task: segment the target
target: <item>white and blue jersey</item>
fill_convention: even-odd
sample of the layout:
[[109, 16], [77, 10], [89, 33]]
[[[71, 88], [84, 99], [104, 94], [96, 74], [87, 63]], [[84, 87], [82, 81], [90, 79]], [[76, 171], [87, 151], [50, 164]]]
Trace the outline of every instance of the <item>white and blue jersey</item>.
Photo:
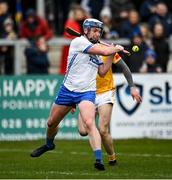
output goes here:
[[86, 37], [82, 36], [78, 37], [73, 40], [72, 41], [69, 50], [68, 60], [67, 67], [67, 71], [63, 83], [65, 87], [72, 91], [77, 92], [83, 92], [96, 90], [96, 77], [98, 69], [98, 66], [103, 63], [102, 62], [99, 56], [87, 54], [88, 49], [92, 47], [93, 45]]
[[96, 77], [98, 69], [98, 66], [103, 63], [102, 62], [99, 56], [95, 55], [91, 55], [87, 53], [89, 48], [90, 48], [94, 45], [85, 37], [83, 36], [75, 38], [70, 45], [68, 59], [66, 75], [65, 74], [64, 80], [57, 97], [55, 101], [56, 104], [67, 105], [77, 104], [81, 101], [84, 100], [88, 100], [94, 103], [95, 101], [96, 81]]

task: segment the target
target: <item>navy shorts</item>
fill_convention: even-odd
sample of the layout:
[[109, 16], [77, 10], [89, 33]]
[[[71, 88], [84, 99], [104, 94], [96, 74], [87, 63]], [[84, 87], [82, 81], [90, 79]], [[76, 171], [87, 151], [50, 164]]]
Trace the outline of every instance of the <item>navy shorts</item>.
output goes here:
[[95, 104], [95, 99], [96, 95], [95, 91], [80, 92], [74, 92], [69, 90], [63, 85], [61, 85], [59, 92], [57, 94], [56, 98], [54, 102], [56, 103], [54, 104], [63, 105], [70, 106], [75, 104], [79, 104], [81, 101], [86, 100], [90, 101]]

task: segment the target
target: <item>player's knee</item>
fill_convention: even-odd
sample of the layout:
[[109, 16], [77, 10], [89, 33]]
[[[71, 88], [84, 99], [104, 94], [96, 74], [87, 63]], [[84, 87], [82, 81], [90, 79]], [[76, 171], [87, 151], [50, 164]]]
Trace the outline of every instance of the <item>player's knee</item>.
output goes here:
[[56, 125], [52, 118], [53, 117], [49, 117], [48, 119], [47, 126], [50, 128], [57, 126]]
[[82, 136], [87, 136], [89, 134], [85, 131], [83, 131], [78, 129], [79, 134]]
[[99, 126], [98, 129], [101, 136], [107, 136], [109, 132], [108, 128], [107, 127]]
[[48, 121], [47, 124], [47, 125], [50, 129], [53, 125], [54, 124]]
[[87, 130], [90, 131], [93, 127], [94, 125], [92, 120], [90, 119], [91, 120], [87, 120], [85, 123]]

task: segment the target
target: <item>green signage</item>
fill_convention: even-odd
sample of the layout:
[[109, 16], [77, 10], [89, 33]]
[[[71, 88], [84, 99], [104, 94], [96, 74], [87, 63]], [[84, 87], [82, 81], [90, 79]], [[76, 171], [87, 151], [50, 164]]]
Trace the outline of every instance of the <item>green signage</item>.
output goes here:
[[[50, 110], [52, 104], [55, 98], [61, 84], [63, 80], [63, 76], [55, 75], [45, 75], [41, 76], [0, 76], [0, 140], [14, 140], [35, 139], [44, 138], [47, 120]], [[70, 139], [79, 138], [77, 127], [77, 121], [78, 111], [73, 116], [70, 112], [60, 124], [60, 130], [56, 138], [68, 138]]]

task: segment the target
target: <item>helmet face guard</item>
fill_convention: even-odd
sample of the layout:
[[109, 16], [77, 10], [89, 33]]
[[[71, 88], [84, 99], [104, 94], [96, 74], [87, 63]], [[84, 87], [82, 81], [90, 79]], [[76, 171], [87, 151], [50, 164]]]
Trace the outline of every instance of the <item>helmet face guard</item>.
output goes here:
[[83, 24], [83, 29], [88, 29], [89, 30], [94, 27], [96, 28], [100, 28], [101, 30], [101, 34], [100, 38], [102, 36], [103, 30], [103, 22], [100, 21], [96, 19], [90, 18], [91, 19], [86, 19]]

